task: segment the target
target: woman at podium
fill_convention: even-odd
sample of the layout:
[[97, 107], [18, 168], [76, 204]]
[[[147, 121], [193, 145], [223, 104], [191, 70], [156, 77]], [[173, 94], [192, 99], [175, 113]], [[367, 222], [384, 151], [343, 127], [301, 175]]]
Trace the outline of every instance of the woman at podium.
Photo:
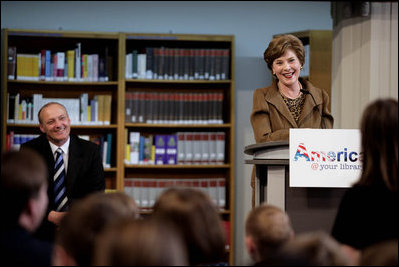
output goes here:
[[[264, 53], [264, 59], [273, 76], [273, 81], [270, 86], [256, 89], [253, 96], [253, 106], [250, 118], [254, 133], [256, 143], [289, 140], [289, 128], [333, 128], [333, 118], [328, 108], [329, 99], [328, 95], [325, 91], [314, 86], [307, 80], [300, 78], [300, 74], [305, 62], [305, 50], [303, 44], [297, 37], [288, 34], [276, 37], [272, 40]], [[255, 206], [255, 169], [252, 173], [251, 186], [253, 191], [252, 196], [252, 206]]]
[[305, 51], [302, 42], [296, 37], [292, 35], [283, 35], [274, 38], [270, 43], [264, 54], [264, 59], [273, 76], [273, 81], [270, 86], [256, 89], [253, 96], [253, 108], [250, 118], [254, 133], [254, 136], [257, 143], [272, 141], [289, 140], [289, 128], [333, 128], [333, 117], [328, 109], [329, 97], [325, 91], [314, 86], [307, 80], [299, 77], [305, 61]]

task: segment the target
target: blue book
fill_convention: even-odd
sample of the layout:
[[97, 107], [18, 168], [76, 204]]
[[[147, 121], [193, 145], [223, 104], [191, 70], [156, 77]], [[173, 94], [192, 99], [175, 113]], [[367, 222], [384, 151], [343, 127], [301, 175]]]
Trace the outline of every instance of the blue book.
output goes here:
[[145, 142], [145, 137], [141, 135], [140, 137], [139, 148], [139, 164], [143, 164], [144, 162], [144, 158]]
[[165, 164], [166, 160], [166, 139], [164, 135], [155, 135], [155, 164], [160, 165], [161, 165]]
[[106, 156], [106, 164], [110, 166], [111, 166], [111, 154], [112, 148], [111, 150], [112, 146], [112, 135], [113, 134], [109, 133], [107, 135], [107, 142], [108, 144]]
[[46, 81], [50, 81], [52, 80], [51, 69], [51, 52], [50, 50], [46, 50], [45, 53], [45, 79]]
[[177, 135], [166, 135], [166, 157], [165, 164], [169, 164], [172, 165], [177, 164]]

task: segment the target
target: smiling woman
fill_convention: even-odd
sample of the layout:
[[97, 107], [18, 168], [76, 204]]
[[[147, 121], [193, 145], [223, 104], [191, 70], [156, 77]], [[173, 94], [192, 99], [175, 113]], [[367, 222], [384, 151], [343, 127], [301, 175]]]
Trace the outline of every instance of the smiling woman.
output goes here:
[[[289, 140], [289, 128], [333, 128], [333, 118], [328, 108], [329, 100], [328, 94], [323, 90], [315, 87], [307, 80], [300, 78], [300, 73], [302, 68], [305, 63], [305, 52], [303, 44], [296, 36], [288, 34], [276, 37], [272, 40], [264, 53], [264, 59], [268, 67], [272, 72], [274, 78], [272, 83], [269, 87], [259, 88], [255, 90], [253, 97], [253, 106], [250, 118], [256, 142], [259, 143], [273, 141]], [[255, 184], [255, 174], [253, 170], [252, 174], [251, 185], [253, 191]], [[254, 205], [254, 194], [252, 194], [252, 204]]]

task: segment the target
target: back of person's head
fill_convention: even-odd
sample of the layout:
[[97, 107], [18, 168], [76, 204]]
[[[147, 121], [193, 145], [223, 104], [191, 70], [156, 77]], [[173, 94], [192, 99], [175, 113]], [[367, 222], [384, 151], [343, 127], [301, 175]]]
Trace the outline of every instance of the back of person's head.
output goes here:
[[321, 231], [298, 234], [295, 238], [284, 244], [279, 252], [281, 258], [290, 259], [291, 263], [298, 262], [302, 262], [302, 265], [315, 266], [347, 266], [351, 265], [350, 259], [348, 257], [344, 252], [339, 244], [333, 237], [322, 231]]
[[360, 257], [359, 266], [398, 266], [398, 239], [393, 239], [395, 240], [390, 240], [379, 242], [368, 247], [362, 250]]
[[142, 220], [131, 220], [123, 219], [118, 222], [107, 227], [98, 237], [96, 241], [94, 256], [92, 265], [107, 266], [179, 266], [188, 264], [185, 246], [181, 236], [177, 230], [169, 224], [165, 224], [149, 218]]
[[106, 226], [113, 223], [122, 218], [129, 218], [136, 219], [138, 216], [138, 210], [134, 200], [122, 192], [112, 193], [97, 192], [91, 194], [84, 198], [72, 204], [70, 210], [61, 221], [60, 228], [56, 235], [56, 244], [61, 247], [70, 258], [78, 265], [90, 265], [92, 260], [94, 243], [96, 235], [100, 233]]
[[48, 200], [46, 192], [47, 188], [47, 179], [48, 173], [46, 165], [42, 157], [37, 152], [28, 149], [21, 151], [12, 151], [3, 153], [1, 159], [0, 203], [0, 208], [2, 215], [1, 223], [2, 227], [14, 227], [18, 225], [21, 214], [26, 208], [30, 199], [39, 199], [41, 191], [44, 191], [45, 197], [42, 202], [42, 203], [33, 216], [36, 216], [35, 223], [36, 225], [31, 228], [36, 228], [42, 219], [47, 207]]
[[154, 208], [153, 216], [161, 220], [169, 221], [175, 225], [182, 232], [188, 252], [189, 265], [193, 265], [223, 262], [225, 259], [225, 235], [221, 219], [215, 206], [211, 199], [203, 192], [195, 189], [185, 188], [170, 188], [163, 192], [155, 203]]
[[361, 124], [361, 147], [363, 154], [363, 166], [361, 178], [358, 185], [374, 185], [383, 184], [391, 191], [398, 192], [398, 101], [393, 99], [378, 99], [367, 106], [363, 113]]
[[258, 261], [264, 260], [267, 256], [272, 254], [280, 248], [285, 243], [289, 240], [294, 237], [294, 232], [288, 215], [281, 209], [275, 206], [267, 204], [261, 204], [251, 210], [247, 217], [245, 225], [246, 244], [247, 248], [253, 259], [253, 260]]

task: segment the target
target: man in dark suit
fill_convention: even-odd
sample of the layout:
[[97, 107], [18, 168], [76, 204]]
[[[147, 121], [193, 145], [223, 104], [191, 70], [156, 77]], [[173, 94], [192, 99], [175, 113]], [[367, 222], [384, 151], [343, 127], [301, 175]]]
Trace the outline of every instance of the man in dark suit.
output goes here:
[[[54, 229], [59, 223], [73, 201], [81, 198], [92, 192], [105, 190], [105, 182], [104, 173], [99, 146], [91, 142], [79, 138], [78, 136], [70, 134], [70, 120], [66, 108], [58, 102], [51, 102], [44, 105], [38, 113], [39, 123], [40, 129], [43, 134], [36, 138], [22, 145], [20, 149], [30, 148], [39, 152], [43, 157], [47, 163], [48, 169], [48, 190], [47, 190], [49, 201], [47, 215], [37, 233], [38, 238], [54, 241]], [[61, 155], [61, 164], [57, 165], [60, 161], [58, 156]], [[59, 176], [62, 176], [62, 182], [58, 181]], [[56, 203], [61, 199], [63, 203]]]
[[45, 214], [48, 202], [47, 192], [47, 167], [44, 161], [40, 155], [34, 151], [27, 149], [23, 151], [13, 151], [2, 153], [1, 162], [0, 195], [0, 209], [2, 214], [0, 232], [0, 242], [1, 260], [3, 265], [44, 266], [50, 266], [53, 248], [50, 242], [38, 240], [31, 235], [39, 226]]

